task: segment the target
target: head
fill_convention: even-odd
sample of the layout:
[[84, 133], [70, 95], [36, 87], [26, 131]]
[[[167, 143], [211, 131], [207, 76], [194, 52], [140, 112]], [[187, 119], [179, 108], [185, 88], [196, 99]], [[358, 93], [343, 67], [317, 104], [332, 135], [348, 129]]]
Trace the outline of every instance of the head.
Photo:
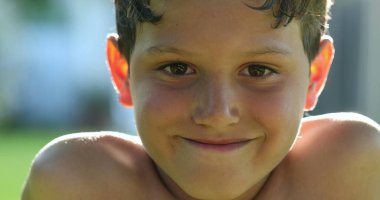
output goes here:
[[266, 1], [194, 0], [183, 0], [115, 1], [118, 26], [118, 35], [109, 36], [107, 48], [108, 60], [114, 83], [124, 105], [134, 107], [138, 132], [147, 151], [157, 165], [161, 176], [170, 189], [179, 197], [190, 197], [200, 199], [220, 199], [251, 198], [258, 192], [270, 173], [286, 155], [292, 146], [298, 133], [303, 112], [314, 107], [325, 82], [333, 56], [334, 51], [331, 38], [323, 36], [326, 30], [330, 2], [318, 0], [302, 1], [270, 0]]

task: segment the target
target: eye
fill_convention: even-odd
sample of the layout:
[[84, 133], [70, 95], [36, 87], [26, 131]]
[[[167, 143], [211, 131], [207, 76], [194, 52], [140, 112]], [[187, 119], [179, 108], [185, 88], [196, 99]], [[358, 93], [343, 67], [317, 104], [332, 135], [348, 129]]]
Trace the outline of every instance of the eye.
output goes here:
[[190, 66], [189, 68], [189, 64], [184, 63], [180, 62], [173, 62], [175, 63], [171, 63], [165, 64], [159, 67], [159, 69], [165, 71], [165, 72], [171, 74], [169, 75], [181, 76], [193, 74], [195, 73], [195, 69], [194, 71]]
[[266, 77], [271, 75], [275, 73], [277, 73], [272, 69], [263, 65], [257, 64], [251, 64], [247, 66], [249, 67], [244, 68], [242, 72], [245, 75], [253, 77]]

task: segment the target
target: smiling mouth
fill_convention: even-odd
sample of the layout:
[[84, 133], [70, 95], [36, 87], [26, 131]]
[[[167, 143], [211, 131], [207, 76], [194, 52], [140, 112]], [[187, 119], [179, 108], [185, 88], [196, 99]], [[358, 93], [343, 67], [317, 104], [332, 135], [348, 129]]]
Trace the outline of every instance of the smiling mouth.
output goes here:
[[221, 141], [213, 140], [205, 140], [195, 139], [183, 138], [187, 143], [197, 148], [202, 148], [200, 149], [208, 150], [224, 152], [236, 150], [241, 148], [249, 144], [254, 139], [250, 139], [230, 140], [219, 140]]

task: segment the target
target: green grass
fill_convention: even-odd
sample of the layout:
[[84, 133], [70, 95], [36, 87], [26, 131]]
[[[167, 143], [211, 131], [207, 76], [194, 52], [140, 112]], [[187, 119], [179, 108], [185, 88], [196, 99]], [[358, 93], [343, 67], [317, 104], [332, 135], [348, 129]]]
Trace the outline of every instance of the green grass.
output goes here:
[[43, 146], [54, 138], [58, 136], [57, 134], [49, 134], [50, 131], [32, 130], [12, 130], [10, 131], [0, 130], [0, 200], [19, 200], [22, 188], [25, 180], [29, 172], [31, 162], [36, 154]]

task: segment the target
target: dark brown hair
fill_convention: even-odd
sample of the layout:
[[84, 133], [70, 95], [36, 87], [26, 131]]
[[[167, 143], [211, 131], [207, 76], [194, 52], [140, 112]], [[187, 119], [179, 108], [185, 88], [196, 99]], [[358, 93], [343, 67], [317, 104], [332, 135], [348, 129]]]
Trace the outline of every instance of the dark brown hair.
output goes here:
[[[329, 12], [332, 4], [332, 0], [265, 0], [261, 6], [253, 6], [248, 3], [244, 3], [250, 8], [258, 10], [272, 10], [275, 21], [272, 28], [278, 28], [281, 26], [287, 26], [294, 18], [300, 20], [301, 33], [304, 49], [310, 62], [312, 61], [319, 51], [319, 43], [322, 35], [327, 33], [328, 25], [328, 21], [330, 18]], [[150, 8], [150, 0], [115, 0], [115, 5], [117, 28], [118, 36], [119, 34], [118, 46], [123, 55], [129, 60], [135, 43], [137, 26], [141, 23], [147, 22], [152, 23], [160, 22], [161, 16], [155, 14]]]

